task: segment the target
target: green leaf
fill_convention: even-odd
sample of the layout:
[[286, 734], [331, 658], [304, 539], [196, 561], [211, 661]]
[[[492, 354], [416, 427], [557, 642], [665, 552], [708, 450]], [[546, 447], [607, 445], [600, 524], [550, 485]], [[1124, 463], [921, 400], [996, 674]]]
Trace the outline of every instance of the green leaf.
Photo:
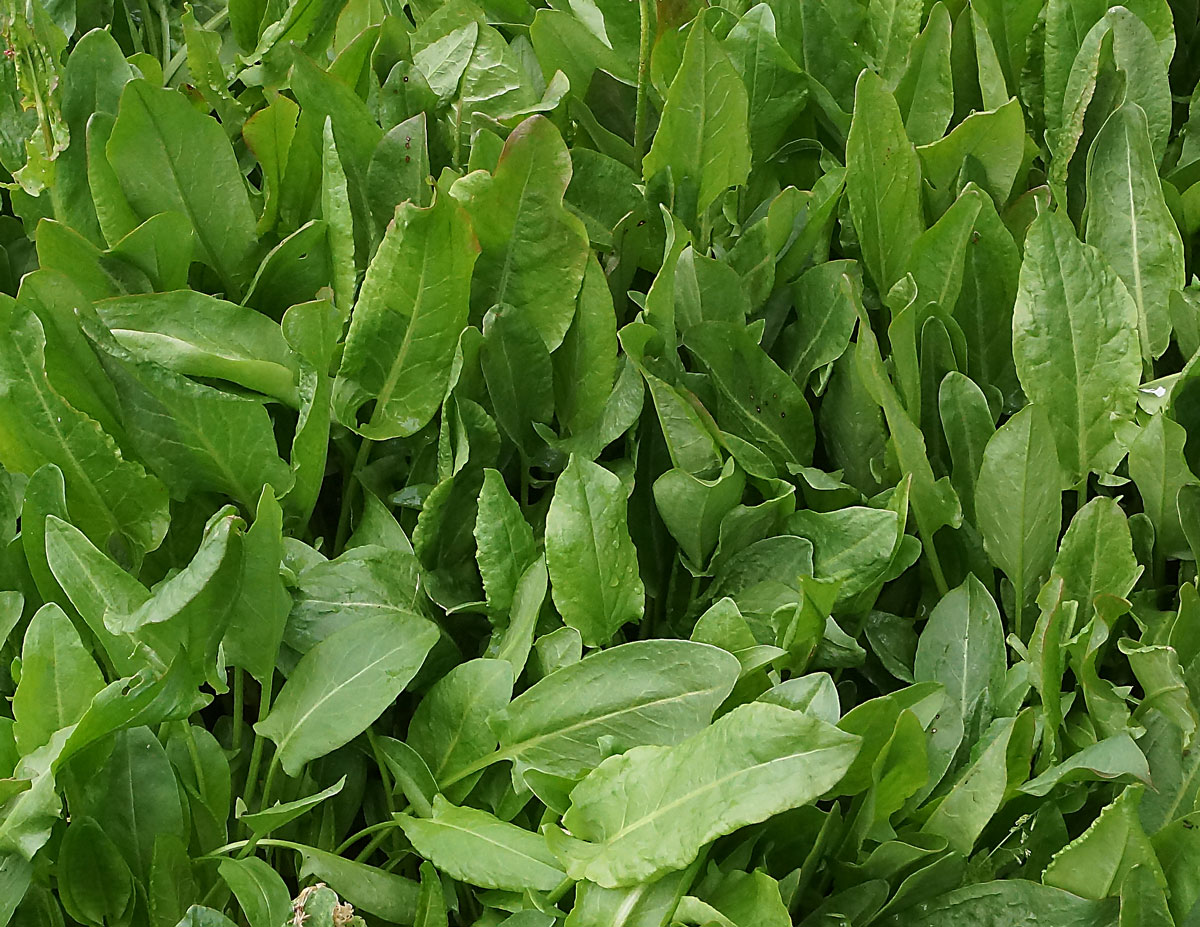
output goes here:
[[972, 177], [992, 197], [998, 209], [1007, 201], [1024, 160], [1026, 138], [1023, 112], [1018, 100], [1012, 100], [996, 108], [970, 114], [947, 135], [917, 149], [924, 179], [937, 190], [946, 202], [954, 193], [956, 178], [970, 166]]
[[520, 507], [509, 493], [499, 472], [487, 468], [479, 498], [479, 512], [474, 529], [477, 548], [477, 560], [487, 598], [489, 611], [497, 625], [502, 627], [508, 624], [508, 617], [519, 580], [538, 555], [532, 529], [522, 514]]
[[[489, 718], [506, 707], [511, 699], [514, 675], [512, 666], [504, 660], [478, 659], [457, 666], [436, 682], [413, 712], [406, 741], [425, 761], [436, 783], [460, 783], [462, 771], [496, 749], [498, 739], [488, 723]], [[473, 780], [453, 790], [447, 784], [445, 791], [451, 800], [463, 800]]]
[[1151, 150], [1145, 112], [1132, 100], [1121, 106], [1108, 118], [1092, 144], [1087, 160], [1087, 241], [1099, 250], [1126, 286], [1135, 303], [1143, 355], [1158, 357], [1167, 349], [1172, 331], [1167, 301], [1172, 290], [1181, 289], [1185, 281], [1183, 246], [1179, 231], [1164, 199], [1157, 171], [1157, 160]]
[[702, 480], [679, 468], [668, 470], [653, 483], [653, 491], [656, 507], [666, 526], [692, 564], [699, 566], [706, 562], [719, 541], [720, 526], [725, 516], [741, 501], [746, 483], [746, 476], [731, 457], [722, 469], [721, 474], [715, 480]]
[[724, 48], [746, 87], [750, 149], [758, 160], [762, 160], [774, 154], [792, 121], [799, 113], [808, 95], [804, 74], [778, 40], [775, 16], [769, 4], [760, 3], [746, 12], [725, 38]]
[[909, 59], [910, 48], [920, 28], [922, 16], [922, 5], [914, 0], [870, 0], [867, 9], [867, 26], [868, 52], [873, 56], [876, 70], [888, 86], [894, 86], [901, 76]]
[[1197, 715], [1174, 648], [1166, 646], [1137, 646], [1131, 641], [1122, 638], [1117, 647], [1127, 657], [1145, 696], [1138, 711], [1144, 713], [1152, 709], [1160, 711], [1181, 728], [1185, 745], [1190, 745], [1192, 736], [1197, 726]]
[[658, 880], [640, 883], [628, 888], [608, 889], [591, 882], [581, 882], [576, 885], [575, 904], [566, 922], [567, 927], [658, 927], [670, 917], [693, 875], [692, 869], [669, 873]]
[[197, 489], [225, 493], [248, 507], [253, 506], [266, 484], [286, 490], [290, 485], [289, 466], [279, 457], [268, 414], [260, 402], [193, 381], [150, 360], [143, 360], [119, 344], [98, 322], [85, 323], [85, 329], [107, 373], [114, 382], [126, 419], [131, 425], [130, 443], [174, 493], [182, 497]]
[[579, 294], [574, 318], [560, 346], [552, 355], [555, 398], [555, 415], [572, 435], [582, 434], [601, 419], [617, 373], [617, 358], [616, 319], [612, 296], [604, 271], [593, 255], [588, 262]]
[[644, 608], [644, 590], [638, 571], [636, 552], [628, 532], [626, 492], [620, 478], [599, 465], [574, 455], [557, 482], [546, 523], [546, 552], [554, 602], [565, 622], [579, 631], [589, 646], [605, 645], [625, 622], [641, 620]]
[[247, 146], [256, 158], [262, 170], [264, 191], [264, 205], [256, 229], [260, 234], [273, 228], [278, 217], [281, 189], [287, 165], [290, 147], [295, 134], [299, 108], [292, 99], [281, 94], [275, 97], [268, 105], [254, 113], [244, 122], [241, 132]]
[[[331, 116], [327, 117], [323, 126], [321, 141], [321, 167], [320, 206], [333, 274], [332, 285], [335, 305], [343, 316], [349, 313], [354, 302], [356, 278], [355, 249], [355, 230], [348, 182], [335, 140]], [[385, 227], [392, 218], [397, 204], [393, 203], [383, 223]]]
[[144, 879], [151, 868], [155, 842], [160, 833], [183, 833], [184, 814], [179, 785], [165, 750], [148, 728], [140, 727], [118, 733], [108, 760], [88, 784], [86, 799], [72, 812], [91, 816], [119, 849], [136, 877]]
[[975, 382], [957, 371], [950, 371], [942, 381], [938, 393], [939, 415], [952, 463], [951, 482], [962, 503], [964, 515], [970, 523], [977, 524], [975, 502], [976, 488], [986, 446], [995, 431], [992, 416], [985, 396]]
[[946, 708], [955, 711], [964, 722], [980, 711], [979, 702], [984, 701], [983, 723], [993, 714], [989, 703], [1001, 689], [1006, 669], [1004, 630], [997, 607], [987, 589], [973, 574], [965, 582], [942, 598], [933, 610], [918, 640], [914, 666], [915, 680], [938, 682], [944, 686], [947, 694]]
[[692, 327], [685, 337], [685, 344], [705, 368], [721, 396], [718, 417], [727, 429], [755, 444], [782, 470], [788, 463], [807, 464], [811, 462], [814, 440], [812, 412], [799, 388], [761, 349], [745, 326], [725, 322], [707, 321]]
[[1016, 911], [1021, 911], [1021, 917], [1031, 917], [1057, 927], [1117, 927], [1117, 903], [1091, 901], [1058, 889], [1019, 879], [1008, 879], [969, 885], [921, 902], [905, 911], [878, 922], [882, 927], [947, 927], [952, 924], [1002, 924]]
[[125, 460], [111, 437], [93, 420], [67, 403], [47, 378], [45, 370], [46, 342], [43, 326], [31, 312], [18, 309], [4, 309], [3, 348], [0, 352], [0, 379], [5, 387], [0, 398], [0, 418], [5, 426], [0, 433], [0, 462], [9, 470], [31, 474], [44, 463], [55, 463], [62, 471], [67, 482], [66, 499], [72, 518], [93, 542], [128, 564], [137, 563], [145, 552], [159, 547], [167, 528], [167, 498], [164, 486], [135, 462]]
[[1008, 718], [996, 721], [982, 738], [975, 757], [938, 803], [922, 828], [923, 832], [945, 837], [952, 848], [968, 856], [983, 830], [1003, 804], [1026, 778], [1032, 753], [1035, 722], [1032, 712], [1027, 710], [1014, 719]]
[[1108, 595], [1125, 599], [1142, 571], [1134, 555], [1127, 521], [1118, 504], [1112, 499], [1098, 497], [1085, 505], [1075, 515], [1063, 539], [1052, 570], [1064, 579], [1064, 597], [1077, 601], [1086, 615], [1099, 595]]
[[674, 747], [640, 747], [605, 761], [574, 789], [563, 823], [571, 834], [550, 830], [551, 843], [573, 879], [585, 878], [611, 888], [633, 884], [688, 865], [706, 842], [748, 824], [760, 822], [783, 811], [809, 803], [837, 784], [858, 750], [858, 739], [805, 715], [778, 706], [758, 703], [737, 708], [707, 729]]
[[497, 304], [514, 306], [539, 333], [549, 351], [558, 347], [570, 326], [588, 259], [587, 234], [581, 222], [563, 206], [563, 197], [571, 177], [570, 156], [555, 126], [543, 116], [533, 116], [519, 125], [509, 136], [493, 175], [475, 171], [454, 185], [452, 194], [468, 211], [481, 248], [472, 285], [472, 303], [479, 314]]
[[895, 511], [858, 506], [849, 506], [832, 512], [822, 513], [801, 510], [788, 518], [787, 525], [788, 532], [812, 541], [814, 552], [814, 576], [838, 583], [837, 600], [841, 604], [881, 581], [897, 549], [903, 529], [901, 517]]
[[688, 34], [681, 63], [668, 91], [654, 140], [642, 163], [643, 176], [651, 181], [668, 171], [675, 191], [681, 217], [687, 222], [702, 215], [725, 190], [745, 183], [751, 164], [747, 89], [732, 61], [717, 39], [707, 29], [701, 17], [696, 20]]
[[1109, 472], [1125, 454], [1114, 433], [1117, 423], [1131, 416], [1141, 372], [1137, 349], [1137, 309], [1124, 286], [1094, 249], [1079, 242], [1064, 215], [1051, 212], [1040, 217], [1029, 230], [1013, 321], [1013, 344], [1017, 371], [1026, 394], [1047, 411], [1059, 457], [1072, 485], [1092, 471]]
[[384, 615], [404, 621], [420, 612], [418, 588], [420, 565], [411, 551], [397, 545], [387, 548], [374, 544], [366, 544], [349, 550], [335, 560], [320, 560], [301, 572], [296, 580], [292, 609], [283, 633], [284, 642], [298, 652], [307, 653], [312, 647], [336, 632], [368, 617]]
[[21, 655], [21, 678], [13, 698], [14, 731], [18, 748], [24, 756], [49, 742], [54, 732], [78, 722], [96, 693], [105, 686], [99, 669], [80, 639], [78, 632], [58, 605], [49, 604], [42, 607], [33, 617], [25, 634]]
[[225, 380], [279, 399], [293, 406], [297, 405], [296, 383], [298, 364], [278, 325], [256, 312], [188, 289], [159, 293], [104, 300], [97, 304], [97, 314], [119, 343], [136, 356], [188, 376]]
[[422, 618], [394, 616], [366, 618], [336, 632], [312, 648], [301, 660], [274, 702], [270, 714], [255, 725], [255, 731], [277, 743], [277, 760], [289, 775], [296, 776], [304, 765], [348, 742], [364, 730], [389, 706], [417, 672], [437, 637], [436, 628]]
[[914, 145], [925, 145], [936, 141], [942, 137], [953, 115], [954, 106], [951, 64], [951, 19], [944, 3], [935, 3], [929, 14], [925, 27], [910, 47], [907, 66], [895, 90], [896, 99], [904, 116], [906, 131]]
[[640, 745], [677, 743], [708, 726], [714, 712], [732, 690], [741, 669], [735, 657], [717, 647], [686, 641], [659, 640], [634, 642], [604, 650], [547, 675], [512, 701], [492, 722], [500, 738], [501, 755], [513, 758], [518, 774], [530, 768], [566, 778], [578, 778], [598, 765], [608, 753], [601, 742], [609, 738], [616, 747], [627, 749]]
[[299, 817], [326, 800], [340, 793], [347, 781], [343, 776], [337, 782], [315, 794], [287, 802], [278, 803], [254, 813], [245, 813], [244, 803], [239, 801], [236, 816], [239, 821], [245, 825], [256, 838], [265, 836]]
[[394, 923], [411, 923], [414, 919], [419, 891], [417, 883], [383, 869], [340, 857], [332, 853], [315, 848], [283, 841], [274, 841], [278, 845], [300, 852], [302, 859], [299, 877], [315, 876], [333, 888], [344, 900], [357, 908]]
[[534, 428], [535, 424], [548, 424], [554, 415], [553, 370], [550, 355], [538, 332], [524, 311], [511, 306], [496, 306], [484, 317], [484, 338], [480, 351], [480, 362], [497, 421], [504, 432], [525, 456], [530, 456], [539, 444]]
[[418, 900], [417, 913], [413, 927], [448, 927], [448, 915], [445, 902], [444, 892], [440, 878], [433, 866], [424, 861], [421, 865], [421, 890]]
[[115, 635], [106, 628], [105, 614], [128, 615], [135, 611], [149, 599], [151, 593], [131, 575], [98, 550], [80, 530], [51, 514], [45, 521], [46, 556], [49, 567], [87, 626], [119, 672], [131, 675], [141, 667], [141, 661], [134, 658], [135, 642], [125, 635]]
[[226, 689], [217, 661], [218, 650], [229, 620], [239, 587], [242, 563], [242, 523], [229, 506], [216, 513], [206, 526], [198, 549], [188, 564], [156, 587], [153, 594], [129, 613], [105, 612], [105, 627], [113, 634], [130, 634], [156, 654], [160, 665], [168, 665], [181, 651], [196, 679], [205, 678], [218, 692]]
[[264, 684], [272, 677], [286, 622], [292, 605], [292, 600], [280, 576], [280, 568], [283, 557], [283, 513], [270, 488], [266, 487], [258, 501], [257, 514], [244, 539], [240, 591], [223, 643], [230, 663], [244, 668]]
[[136, 896], [133, 876], [116, 846], [95, 821], [86, 817], [74, 818], [65, 832], [59, 858], [57, 875], [60, 898], [69, 915], [83, 924], [102, 924], [126, 920], [132, 912]]
[[1125, 777], [1138, 779], [1149, 784], [1149, 771], [1144, 754], [1127, 734], [1119, 734], [1087, 746], [1063, 762], [1049, 769], [1021, 787], [1021, 791], [1034, 796], [1047, 795], [1057, 784], [1085, 780], [1109, 780]]
[[1121, 903], [1119, 927], [1171, 927], [1174, 923], [1169, 910], [1166, 894], [1155, 878], [1155, 872], [1147, 865], [1134, 865], [1122, 881], [1120, 892]]
[[802, 389], [812, 373], [841, 356], [848, 346], [858, 314], [857, 301], [853, 296], [855, 264], [848, 261], [831, 261], [809, 269], [790, 287], [795, 305], [805, 309], [797, 313], [797, 320], [782, 333], [785, 346], [782, 367]]
[[1187, 437], [1183, 427], [1162, 413], [1154, 415], [1130, 445], [1128, 463], [1129, 473], [1138, 489], [1144, 511], [1154, 525], [1156, 546], [1168, 557], [1186, 556], [1188, 546], [1176, 501], [1181, 487], [1194, 480], [1183, 455]]
[[416, 850], [444, 872], [461, 881], [487, 888], [520, 891], [528, 889], [547, 891], [558, 885], [564, 875], [542, 836], [498, 819], [489, 813], [472, 808], [453, 806], [440, 795], [434, 797], [432, 818], [425, 819], [403, 816], [397, 819]]
[[859, 78], [855, 93], [854, 118], [847, 141], [847, 190], [851, 212], [867, 270], [880, 293], [886, 294], [903, 273], [913, 244], [925, 229], [921, 200], [921, 165], [905, 131], [899, 108], [879, 76], [865, 70]]
[[427, 424], [443, 400], [455, 348], [467, 320], [469, 286], [477, 252], [465, 214], [449, 197], [439, 196], [432, 207], [421, 209], [408, 202], [397, 207], [396, 216], [367, 271], [355, 306], [332, 399], [339, 421], [372, 440], [411, 435]]
[[318, 300], [289, 307], [280, 324], [288, 344], [303, 360], [297, 386], [301, 396], [301, 410], [292, 444], [291, 465], [294, 480], [291, 489], [283, 496], [290, 509], [301, 518], [311, 517], [325, 472], [331, 416], [331, 396], [333, 381], [329, 371], [340, 327], [334, 305], [326, 300]]
[[1053, 434], [1041, 406], [1032, 403], [1010, 419], [995, 432], [986, 445], [976, 487], [976, 519], [991, 560], [1002, 569], [1014, 587], [1017, 630], [1020, 635], [1024, 628], [1021, 616], [1026, 603], [1047, 576], [1054, 562], [1062, 515], [1061, 498], [1062, 473], [1055, 454], [1046, 451], [1053, 446]]
[[[753, 924], [765, 927], [788, 927], [791, 919], [781, 897], [779, 883], [764, 872], [757, 870], [753, 872], [731, 872], [723, 877], [714, 889], [703, 891], [703, 904], [708, 911], [716, 912], [721, 924], [731, 924], [735, 927], [748, 927]], [[681, 917], [684, 906], [689, 900], [700, 901], [689, 897], [684, 900], [675, 916]], [[711, 882], [711, 877], [705, 882]]]
[[255, 858], [242, 859], [225, 859], [219, 864], [218, 869], [221, 877], [234, 893], [245, 917], [251, 924], [281, 924], [292, 914], [290, 894], [282, 878], [262, 860]]
[[1043, 875], [1044, 884], [1070, 891], [1079, 896], [1098, 900], [1118, 894], [1126, 876], [1134, 866], [1145, 866], [1161, 887], [1166, 887], [1166, 881], [1153, 848], [1139, 821], [1138, 808], [1143, 789], [1139, 786], [1129, 786], [1124, 789], [1115, 801], [1103, 809], [1097, 818], [1083, 834], [1054, 856]]
[[199, 114], [180, 92], [156, 88], [145, 80], [134, 80], [125, 85], [115, 125], [106, 152], [132, 208], [141, 221], [170, 209], [188, 217], [200, 258], [215, 270], [230, 295], [239, 294], [246, 277], [247, 263], [255, 246], [255, 221], [246, 189], [231, 147], [218, 123]]

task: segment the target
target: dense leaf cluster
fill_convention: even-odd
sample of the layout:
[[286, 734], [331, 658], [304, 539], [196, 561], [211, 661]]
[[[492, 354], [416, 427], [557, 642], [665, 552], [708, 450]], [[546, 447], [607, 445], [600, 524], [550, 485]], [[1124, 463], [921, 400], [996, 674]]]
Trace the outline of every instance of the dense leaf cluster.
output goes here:
[[1197, 6], [1181, 0], [687, 0], [206, 0], [4, 0], [0, 80], [0, 726], [0, 927], [376, 927], [782, 927], [1179, 926], [1200, 924], [1200, 591], [1200, 292], [1187, 285], [1200, 214]]

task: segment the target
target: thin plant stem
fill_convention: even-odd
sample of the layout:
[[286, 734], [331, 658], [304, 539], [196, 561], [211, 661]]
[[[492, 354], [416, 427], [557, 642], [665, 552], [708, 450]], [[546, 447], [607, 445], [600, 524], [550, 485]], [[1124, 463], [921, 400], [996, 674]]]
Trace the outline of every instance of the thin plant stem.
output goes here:
[[[243, 799], [249, 807], [256, 789], [258, 773], [260, 767], [265, 744], [262, 736], [255, 731], [253, 744], [243, 794]], [[272, 696], [273, 674], [267, 677], [262, 686], [259, 705], [258, 720], [262, 721], [269, 711]]]
[[244, 671], [240, 668], [234, 668], [233, 697], [234, 702], [233, 715], [232, 748], [235, 753], [240, 752], [243, 737], [245, 697], [245, 684]]
[[344, 484], [341, 507], [335, 540], [335, 552], [340, 554], [343, 550], [350, 533], [353, 506], [357, 501], [360, 485], [358, 476], [368, 463], [373, 444], [370, 439], [362, 438], [355, 459]]
[[634, 137], [634, 153], [639, 165], [646, 152], [648, 111], [649, 72], [651, 48], [650, 23], [650, 0], [639, 0], [639, 60], [637, 78]]
[[375, 835], [379, 833], [394, 829], [399, 826], [395, 820], [385, 820], [368, 826], [349, 836], [334, 851], [335, 855], [342, 856], [356, 843], [361, 839]]

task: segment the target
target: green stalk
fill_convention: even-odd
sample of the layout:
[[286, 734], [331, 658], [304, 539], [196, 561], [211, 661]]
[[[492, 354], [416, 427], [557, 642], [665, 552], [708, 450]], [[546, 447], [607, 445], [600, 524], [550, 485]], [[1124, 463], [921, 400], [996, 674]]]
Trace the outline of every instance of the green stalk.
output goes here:
[[648, 108], [648, 90], [651, 47], [650, 26], [650, 0], [639, 0], [639, 60], [637, 78], [634, 139], [634, 152], [639, 165], [646, 152]]
[[240, 668], [234, 668], [233, 697], [234, 702], [233, 715], [232, 749], [236, 753], [240, 752], [244, 727], [245, 685], [244, 671]]
[[260, 810], [265, 809], [269, 807], [275, 781], [280, 767], [279, 754], [277, 751], [273, 756], [270, 764], [264, 786]]
[[[243, 799], [249, 808], [256, 789], [258, 773], [261, 763], [264, 746], [264, 738], [255, 731], [249, 766], [243, 792]], [[269, 712], [272, 697], [273, 679], [273, 673], [263, 683], [259, 702], [258, 720], [262, 721]]]
[[342, 856], [356, 843], [363, 838], [368, 837], [396, 828], [399, 824], [394, 820], [386, 820], [368, 826], [346, 838], [334, 851], [335, 855]]
[[379, 847], [391, 832], [386, 830], [381, 830], [373, 835], [372, 839], [368, 843], [355, 857], [356, 862], [364, 863]]
[[367, 438], [362, 437], [355, 459], [344, 483], [341, 506], [335, 540], [334, 550], [339, 554], [344, 550], [344, 546], [349, 537], [353, 506], [357, 502], [359, 483], [358, 476], [369, 460], [373, 442]]
[[940, 596], [945, 596], [949, 591], [948, 584], [935, 547], [932, 536], [924, 546], [927, 556], [930, 569]]
[[393, 792], [394, 787], [390, 773], [378, 743], [377, 737], [369, 727], [366, 733], [373, 756], [380, 774], [383, 787], [385, 800], [389, 813], [394, 814], [396, 810]]

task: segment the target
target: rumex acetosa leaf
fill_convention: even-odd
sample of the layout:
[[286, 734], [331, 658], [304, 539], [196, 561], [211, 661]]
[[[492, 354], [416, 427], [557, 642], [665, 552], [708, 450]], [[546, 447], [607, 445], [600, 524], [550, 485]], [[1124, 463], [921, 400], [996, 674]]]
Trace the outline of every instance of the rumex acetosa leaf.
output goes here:
[[432, 206], [422, 209], [410, 203], [401, 204], [368, 270], [355, 305], [332, 398], [339, 421], [373, 441], [412, 434], [428, 423], [443, 399], [456, 344], [467, 319], [471, 275], [478, 251], [466, 214], [447, 196], [439, 195]]
[[1075, 485], [1090, 472], [1109, 473], [1125, 454], [1116, 436], [1116, 424], [1131, 417], [1141, 376], [1137, 331], [1137, 307], [1123, 283], [1094, 248], [1079, 241], [1065, 215], [1053, 211], [1037, 218], [1028, 233], [1013, 321], [1013, 345], [1018, 377], [1028, 398], [1045, 409], [1068, 482]]

